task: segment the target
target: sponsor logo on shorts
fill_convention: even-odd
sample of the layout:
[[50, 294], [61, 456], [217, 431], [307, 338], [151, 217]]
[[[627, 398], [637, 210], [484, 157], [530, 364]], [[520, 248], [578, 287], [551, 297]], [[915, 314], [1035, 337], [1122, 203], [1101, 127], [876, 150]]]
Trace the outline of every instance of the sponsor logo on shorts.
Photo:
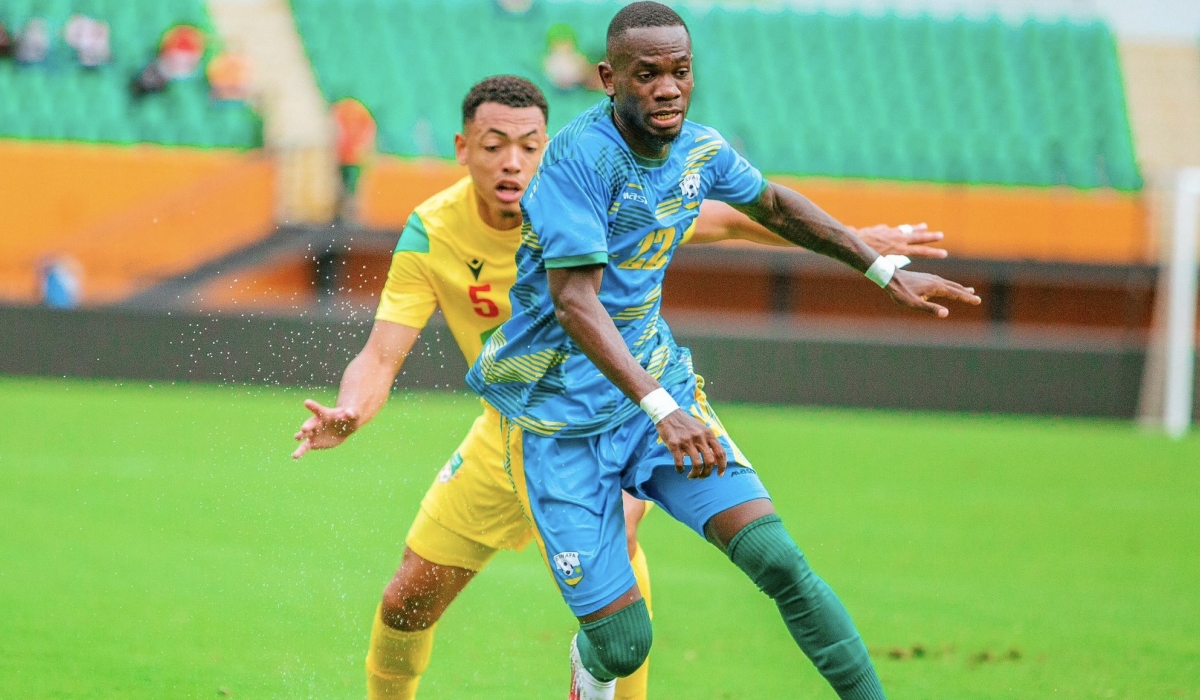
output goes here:
[[579, 583], [583, 577], [583, 570], [580, 564], [578, 552], [561, 552], [553, 556], [553, 562], [556, 569], [563, 577], [566, 584], [573, 587]]
[[464, 461], [460, 454], [455, 452], [438, 474], [437, 479], [438, 483], [447, 483], [452, 479], [462, 465]]

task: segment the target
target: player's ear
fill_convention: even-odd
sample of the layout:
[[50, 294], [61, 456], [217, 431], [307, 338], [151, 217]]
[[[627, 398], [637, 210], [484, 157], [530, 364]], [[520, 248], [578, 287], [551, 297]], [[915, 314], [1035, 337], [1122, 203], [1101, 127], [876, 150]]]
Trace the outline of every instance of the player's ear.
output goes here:
[[455, 133], [454, 142], [456, 161], [461, 165], [467, 165], [467, 141], [466, 136], [462, 133]]
[[607, 96], [611, 98], [615, 96], [614, 73], [611, 63], [602, 60], [597, 66], [597, 70]]

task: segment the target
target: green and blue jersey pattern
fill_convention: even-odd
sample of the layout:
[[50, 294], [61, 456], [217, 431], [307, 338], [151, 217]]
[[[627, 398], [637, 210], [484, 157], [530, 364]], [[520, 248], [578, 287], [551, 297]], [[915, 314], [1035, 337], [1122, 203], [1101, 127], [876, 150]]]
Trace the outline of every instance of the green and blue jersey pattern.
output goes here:
[[686, 380], [692, 375], [690, 352], [678, 346], [660, 314], [663, 279], [667, 265], [706, 197], [740, 205], [756, 201], [766, 186], [764, 178], [713, 129], [687, 121], [665, 160], [649, 161], [633, 153], [613, 125], [611, 103], [606, 100], [575, 119], [552, 139], [522, 202], [522, 242], [517, 254], [518, 278], [511, 292], [513, 317], [492, 335], [466, 379], [470, 387], [527, 432], [548, 436], [579, 437], [600, 433], [624, 422], [639, 409], [595, 367], [557, 322], [548, 287], [547, 268], [606, 265], [599, 297], [638, 362], [667, 388]]

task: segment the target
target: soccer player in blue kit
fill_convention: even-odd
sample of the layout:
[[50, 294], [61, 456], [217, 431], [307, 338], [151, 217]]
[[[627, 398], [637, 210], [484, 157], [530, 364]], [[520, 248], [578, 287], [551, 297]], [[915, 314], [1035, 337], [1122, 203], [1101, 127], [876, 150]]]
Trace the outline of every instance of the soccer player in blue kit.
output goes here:
[[947, 309], [928, 300], [936, 296], [978, 305], [973, 290], [933, 275], [902, 271], [798, 193], [768, 182], [713, 129], [685, 120], [693, 85], [690, 33], [674, 10], [654, 2], [635, 2], [618, 11], [607, 31], [607, 59], [599, 68], [609, 99], [584, 113], [553, 138], [522, 201], [522, 243], [517, 254], [518, 280], [512, 291], [513, 317], [492, 335], [466, 380], [502, 417], [508, 471], [562, 593], [582, 625], [572, 644], [572, 699], [612, 698], [614, 680], [638, 669], [650, 650], [653, 630], [625, 550], [622, 490], [655, 503], [716, 546], [776, 603], [788, 631], [842, 699], [861, 700], [885, 697], [866, 649], [843, 604], [811, 568], [777, 516], [764, 485], [709, 406], [687, 350], [678, 346], [660, 315], [662, 281], [673, 252], [706, 197], [730, 203], [781, 237], [859, 269], [903, 306], [945, 317]]

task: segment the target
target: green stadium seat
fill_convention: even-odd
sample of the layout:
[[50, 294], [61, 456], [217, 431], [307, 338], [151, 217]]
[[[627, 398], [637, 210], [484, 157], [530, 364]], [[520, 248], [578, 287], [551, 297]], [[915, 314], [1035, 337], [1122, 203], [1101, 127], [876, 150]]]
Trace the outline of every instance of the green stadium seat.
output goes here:
[[[10, 61], [0, 61], [0, 138], [78, 140], [129, 144], [142, 140], [173, 145], [233, 148], [253, 148], [262, 144], [261, 127], [248, 106], [209, 105], [206, 82], [201, 78], [171, 83], [165, 94], [134, 101], [127, 89], [132, 76], [155, 56], [163, 31], [178, 23], [191, 23], [213, 34], [203, 0], [0, 0], [0, 17], [8, 26], [20, 29], [31, 16], [45, 17], [56, 34], [50, 60], [43, 66], [16, 66]], [[76, 65], [61, 37], [61, 28], [72, 12], [84, 12], [109, 22], [113, 63], [91, 72]], [[241, 112], [237, 128], [212, 128], [209, 123], [231, 108]]]
[[[692, 118], [714, 125], [766, 172], [975, 183], [1140, 188], [1113, 37], [1104, 25], [1034, 22], [1011, 26], [995, 18], [979, 21], [845, 15], [717, 6], [696, 13], [681, 5], [698, 47], [696, 70], [701, 85], [694, 97]], [[432, 136], [434, 153], [449, 157], [458, 121], [457, 105], [471, 83], [489, 74], [512, 73], [528, 76], [548, 94], [553, 132], [601, 95], [553, 90], [540, 73], [546, 33], [552, 24], [570, 24], [585, 54], [602, 54], [605, 28], [618, 2], [538, 2], [528, 14], [516, 18], [499, 11], [492, 0], [293, 0], [293, 11], [321, 89], [330, 100], [350, 95], [363, 100], [379, 120], [380, 149], [400, 155], [423, 155], [430, 147], [422, 133]]]

